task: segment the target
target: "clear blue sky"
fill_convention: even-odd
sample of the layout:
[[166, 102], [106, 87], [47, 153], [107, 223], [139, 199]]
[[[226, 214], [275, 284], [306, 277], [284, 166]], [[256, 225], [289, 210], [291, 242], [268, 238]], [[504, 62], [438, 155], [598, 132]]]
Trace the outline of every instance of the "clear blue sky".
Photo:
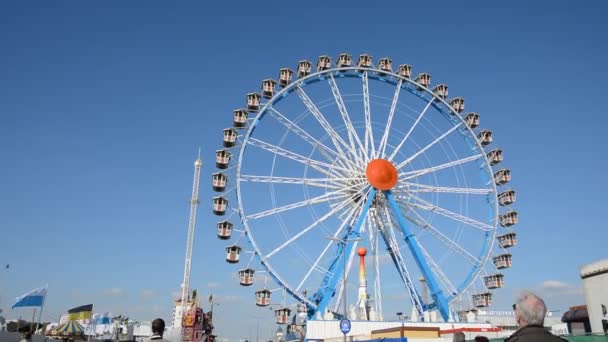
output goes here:
[[[351, 2], [347, 3], [266, 1], [224, 5], [190, 1], [178, 4], [156, 1], [88, 3], [57, 1], [53, 2], [1, 2], [0, 11], [0, 263], [12, 265], [0, 275], [0, 305], [11, 318], [30, 311], [11, 312], [12, 299], [26, 291], [49, 282], [49, 297], [44, 319], [57, 319], [60, 313], [73, 306], [94, 302], [97, 311], [123, 312], [135, 318], [170, 317], [170, 299], [181, 283], [193, 163], [198, 145], [203, 148], [204, 165], [192, 284], [205, 294], [213, 292], [221, 303], [217, 313], [217, 332], [233, 338], [256, 332], [256, 317], [262, 317], [260, 334], [268, 334], [273, 327], [269, 311], [253, 307], [250, 292], [237, 287], [233, 268], [224, 263], [224, 243], [215, 239], [215, 218], [210, 212], [210, 180], [215, 149], [221, 145], [221, 130], [230, 122], [232, 109], [243, 104], [245, 93], [258, 89], [261, 79], [275, 77], [280, 66], [293, 66], [300, 59], [344, 52], [391, 56], [396, 64], [407, 63], [450, 85], [451, 94], [462, 94], [493, 130], [512, 168], [518, 199], [520, 244], [514, 252], [518, 261], [497, 301], [506, 309], [518, 289], [531, 288], [546, 296], [550, 308], [561, 309], [581, 303], [579, 266], [606, 257], [605, 207], [607, 203], [606, 148], [605, 81], [608, 77], [606, 40], [608, 7], [603, 1], [588, 1], [583, 5], [565, 1], [466, 2]], [[228, 331], [229, 319], [238, 315], [243, 321], [241, 329]]]

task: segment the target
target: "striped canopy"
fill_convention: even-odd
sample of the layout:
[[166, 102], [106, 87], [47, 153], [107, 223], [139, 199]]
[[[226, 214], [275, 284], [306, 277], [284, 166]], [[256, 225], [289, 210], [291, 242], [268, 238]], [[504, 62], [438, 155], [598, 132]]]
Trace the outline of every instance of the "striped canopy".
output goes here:
[[76, 321], [71, 320], [54, 328], [51, 333], [53, 335], [61, 335], [65, 336], [82, 335], [84, 334], [84, 327]]

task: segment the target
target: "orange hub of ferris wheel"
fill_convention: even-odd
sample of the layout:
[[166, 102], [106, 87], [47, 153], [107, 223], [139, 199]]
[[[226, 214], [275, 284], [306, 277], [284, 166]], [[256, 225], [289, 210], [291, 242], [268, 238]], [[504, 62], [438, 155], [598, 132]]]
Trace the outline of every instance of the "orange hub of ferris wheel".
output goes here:
[[387, 160], [383, 159], [373, 159], [368, 165], [366, 169], [366, 176], [368, 181], [370, 185], [379, 190], [389, 190], [393, 188], [397, 182], [398, 178], [398, 173], [395, 167], [392, 163]]

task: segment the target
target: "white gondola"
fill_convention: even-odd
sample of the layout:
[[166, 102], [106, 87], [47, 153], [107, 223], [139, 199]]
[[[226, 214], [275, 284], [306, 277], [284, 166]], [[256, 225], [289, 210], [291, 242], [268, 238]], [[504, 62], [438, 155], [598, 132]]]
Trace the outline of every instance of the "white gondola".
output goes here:
[[498, 195], [498, 201], [501, 206], [511, 205], [511, 204], [515, 203], [516, 199], [516, 192], [510, 189], [503, 192]]
[[279, 324], [288, 324], [291, 312], [290, 308], [285, 307], [275, 310], [275, 315], [276, 323]]
[[276, 81], [272, 79], [266, 79], [262, 81], [262, 96], [266, 98], [272, 98], [272, 96], [274, 96]]
[[316, 68], [317, 68], [317, 71], [323, 71], [329, 69], [331, 66], [331, 59], [330, 57], [326, 55], [323, 55], [318, 57]]
[[518, 213], [515, 211], [512, 211], [499, 215], [499, 222], [501, 226], [505, 227], [509, 227], [514, 225], [518, 223]]
[[268, 306], [270, 303], [271, 295], [271, 291], [266, 289], [265, 289], [260, 290], [255, 292], [256, 300], [256, 305], [262, 307]]
[[228, 148], [233, 147], [236, 143], [238, 135], [238, 132], [233, 128], [227, 128], [223, 130], [223, 146]]
[[472, 112], [470, 113], [468, 113], [464, 119], [466, 125], [472, 129], [473, 129], [479, 126], [480, 121], [480, 117], [478, 113]]
[[259, 111], [261, 95], [257, 93], [250, 93], [248, 94], [247, 95], [247, 110], [250, 112], [255, 112]]
[[499, 273], [495, 274], [494, 274], [487, 276], [484, 277], [484, 281], [485, 285], [488, 289], [493, 289], [502, 288], [504, 285], [504, 275]]
[[516, 233], [508, 233], [497, 237], [497, 240], [502, 248], [509, 248], [514, 246], [517, 245], [517, 238]]
[[379, 69], [385, 72], [392, 72], [392, 61], [390, 58], [386, 57], [380, 59], [377, 65], [377, 69]]
[[508, 169], [501, 169], [494, 174], [494, 181], [496, 185], [503, 185], [507, 183], [511, 180], [511, 171]]
[[503, 160], [503, 154], [502, 150], [498, 149], [494, 149], [487, 153], [487, 155], [486, 155], [491, 165], [495, 165], [499, 163]]
[[512, 266], [512, 255], [510, 254], [504, 254], [493, 257], [493, 262], [496, 268], [499, 269], [503, 269], [508, 268]]
[[478, 294], [472, 294], [473, 303], [475, 307], [487, 307], [491, 305], [492, 301], [492, 294], [488, 292], [484, 293]]
[[279, 85], [282, 87], [286, 87], [291, 81], [293, 76], [293, 72], [291, 69], [287, 68], [281, 68], [279, 74]]
[[352, 57], [350, 54], [346, 53], [341, 53], [338, 57], [336, 64], [338, 68], [344, 67], [348, 67], [352, 66]]
[[246, 126], [248, 115], [246, 110], [244, 109], [238, 109], [233, 111], [233, 126], [236, 128], [242, 128]]
[[412, 68], [411, 66], [406, 64], [403, 64], [398, 67], [398, 72], [397, 70], [398, 75], [399, 75], [405, 78], [410, 79], [412, 74]]
[[297, 312], [300, 313], [306, 313], [308, 309], [307, 308], [306, 304], [302, 303], [298, 303], [297, 306]]
[[433, 93], [437, 96], [442, 99], [446, 99], [448, 95], [448, 86], [445, 84], [439, 84], [433, 88]]
[[482, 130], [477, 136], [477, 137], [480, 142], [482, 146], [486, 146], [490, 144], [493, 140], [492, 133], [492, 131], [488, 130]]
[[255, 271], [250, 268], [245, 269], [239, 270], [239, 281], [240, 285], [245, 286], [249, 286], [253, 284], [254, 280], [254, 275]]
[[236, 245], [234, 245], [226, 247], [226, 253], [227, 253], [226, 257], [226, 261], [233, 264], [238, 262], [240, 258], [240, 255], [242, 248]]
[[222, 221], [217, 223], [217, 230], [218, 238], [221, 240], [226, 240], [230, 239], [233, 226], [232, 222], [226, 221]]
[[227, 169], [231, 158], [231, 153], [224, 149], [220, 150], [216, 150], [216, 167], [220, 169]]
[[300, 78], [307, 76], [311, 73], [312, 65], [313, 64], [309, 61], [307, 60], [303, 60], [298, 63], [297, 72], [297, 77]]
[[372, 58], [373, 57], [367, 54], [361, 54], [358, 59], [357, 63], [357, 67], [370, 68], [371, 68], [373, 64]]
[[218, 197], [213, 197], [212, 202], [213, 209], [213, 213], [216, 215], [221, 216], [225, 214], [228, 203], [228, 200], [221, 196], [216, 196]]
[[455, 111], [458, 113], [462, 113], [464, 110], [464, 99], [461, 97], [457, 97], [452, 99], [448, 102], [453, 109]]
[[220, 172], [216, 173], [212, 173], [212, 185], [213, 191], [219, 192], [223, 192], [225, 190], [227, 182], [228, 179], [226, 175]]
[[[416, 77], [415, 82], [416, 82], [426, 88], [427, 88], [430, 86], [431, 82], [431, 75], [427, 73], [421, 73]], [[422, 88], [417, 86], [418, 90], [422, 90]]]

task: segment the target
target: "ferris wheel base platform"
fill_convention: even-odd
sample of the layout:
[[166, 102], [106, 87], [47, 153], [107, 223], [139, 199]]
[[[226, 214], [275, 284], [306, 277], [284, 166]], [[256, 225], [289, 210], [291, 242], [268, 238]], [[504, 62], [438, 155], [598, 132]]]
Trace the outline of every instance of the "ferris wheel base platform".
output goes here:
[[[431, 322], [381, 321], [351, 321], [351, 330], [347, 335], [347, 340], [352, 341], [363, 341], [378, 340], [382, 339], [388, 341], [394, 338], [400, 338], [402, 329], [407, 341], [415, 341], [419, 340], [428, 342], [435, 341], [452, 341], [453, 334], [457, 332], [464, 332], [467, 337], [472, 339], [476, 336], [481, 335], [490, 338], [498, 338], [510, 335], [511, 331], [507, 332], [488, 323], [453, 323]], [[340, 321], [334, 320], [309, 320], [306, 325], [306, 341], [341, 342], [345, 339], [339, 327]]]

